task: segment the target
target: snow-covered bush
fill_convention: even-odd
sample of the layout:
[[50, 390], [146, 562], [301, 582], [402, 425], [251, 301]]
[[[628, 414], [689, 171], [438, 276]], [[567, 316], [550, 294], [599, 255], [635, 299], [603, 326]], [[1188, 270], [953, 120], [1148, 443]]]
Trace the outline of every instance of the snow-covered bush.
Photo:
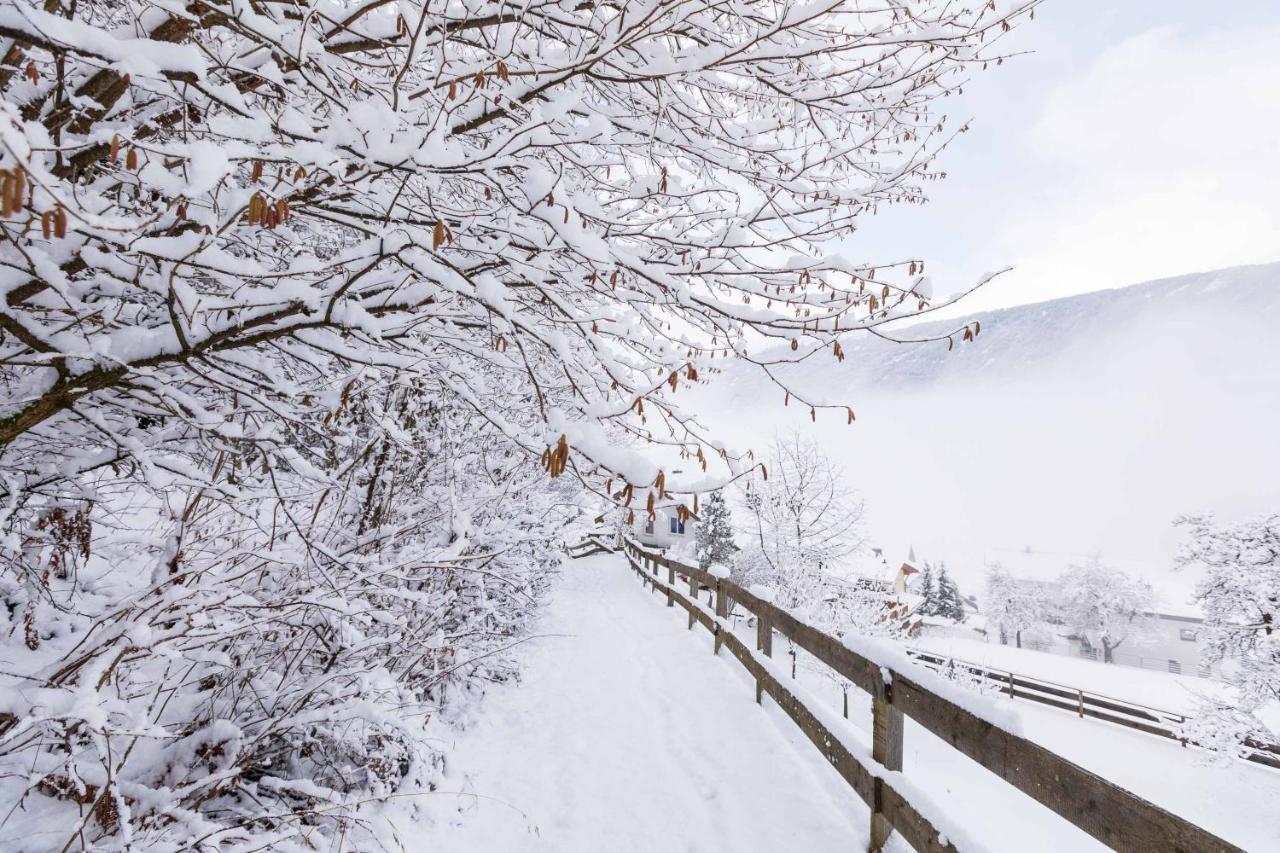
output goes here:
[[[49, 566], [69, 567], [61, 533], [26, 536], [22, 561], [9, 568], [41, 575], [35, 588], [6, 589], [11, 627], [27, 637], [23, 668], [39, 689], [5, 689], [6, 762], [19, 762], [29, 783], [6, 794], [24, 797], [23, 819], [93, 837], [125, 830], [152, 849], [182, 849], [193, 831], [213, 847], [276, 832], [282, 849], [306, 826], [322, 830], [347, 817], [332, 804], [416, 788], [430, 777], [433, 752], [420, 726], [453, 692], [468, 692], [513, 674], [501, 650], [521, 633], [555, 560], [552, 544], [563, 519], [552, 503], [567, 494], [503, 448], [491, 425], [464, 407], [425, 400], [421, 389], [382, 383], [373, 394], [352, 390], [328, 423], [339, 434], [371, 437], [343, 451], [335, 442], [325, 481], [301, 478], [287, 468], [256, 468], [224, 455], [224, 476], [211, 486], [122, 493], [120, 483], [100, 472], [81, 482], [95, 496], [92, 553], [84, 558], [77, 539], [74, 564], [61, 578]], [[397, 424], [401, 434], [365, 433], [372, 422]]]
[[[0, 515], [5, 673], [0, 678], [0, 809], [6, 837], [30, 837], [32, 849], [321, 849], [368, 826], [355, 803], [426, 782], [433, 756], [419, 724], [458, 695], [512, 675], [500, 651], [522, 631], [582, 490], [642, 512], [660, 504], [693, 505], [697, 493], [752, 469], [755, 461], [718, 450], [676, 402], [680, 389], [764, 340], [789, 342], [782, 358], [843, 357], [839, 337], [930, 306], [922, 262], [863, 263], [823, 249], [881, 204], [921, 202], [935, 154], [954, 132], [934, 107], [1027, 8], [774, 3], [556, 4], [310, 1], [282, 4], [14, 0], [0, 8]], [[698, 460], [679, 481], [640, 451], [651, 441]], [[792, 396], [813, 414], [853, 420], [843, 403]]]
[[1205, 571], [1196, 588], [1196, 597], [1204, 611], [1204, 655], [1207, 661], [1225, 663], [1223, 670], [1238, 690], [1235, 703], [1204, 700], [1185, 731], [1189, 739], [1231, 755], [1247, 755], [1250, 742], [1273, 743], [1280, 741], [1280, 733], [1267, 726], [1260, 714], [1280, 701], [1280, 513], [1234, 524], [1222, 524], [1208, 516], [1185, 517], [1177, 520], [1189, 533], [1176, 558], [1177, 567], [1200, 567]]

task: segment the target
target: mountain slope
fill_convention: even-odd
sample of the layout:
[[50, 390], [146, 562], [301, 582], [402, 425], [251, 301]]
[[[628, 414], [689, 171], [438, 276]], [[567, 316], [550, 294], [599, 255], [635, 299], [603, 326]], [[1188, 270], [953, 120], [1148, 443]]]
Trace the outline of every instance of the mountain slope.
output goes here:
[[[966, 319], [979, 321], [982, 331], [970, 344], [957, 339], [950, 353], [944, 343], [896, 344], [865, 334], [845, 343], [846, 363], [837, 368], [820, 367], [825, 382], [837, 377], [842, 385], [887, 382], [898, 386], [951, 378], [1007, 373], [1054, 360], [1056, 356], [1100, 346], [1104, 349], [1115, 346], [1125, 336], [1148, 334], [1164, 340], [1187, 333], [1193, 325], [1202, 325], [1201, 334], [1225, 331], [1235, 322], [1280, 321], [1280, 262], [1193, 274], [968, 315]], [[899, 337], [927, 337], [947, 333], [963, 321], [926, 321], [893, 330]], [[789, 368], [789, 375], [800, 376], [812, 374], [812, 360], [802, 368]], [[785, 358], [786, 350], [779, 348], [776, 356]]]
[[[867, 339], [849, 342], [843, 364], [824, 353], [777, 371], [823, 402], [852, 404], [859, 418], [851, 427], [839, 413], [821, 411], [811, 424], [807, 407], [783, 406], [783, 392], [740, 364], [699, 390], [691, 406], [733, 446], [764, 450], [775, 432], [808, 430], [838, 462], [867, 501], [869, 534], [892, 555], [914, 543], [923, 558], [946, 559], [969, 588], [979, 583], [988, 554], [1000, 549], [1026, 549], [1059, 555], [1062, 566], [1093, 552], [1163, 580], [1179, 536], [1170, 523], [1178, 514], [1208, 510], [1232, 517], [1280, 508], [1280, 443], [1275, 438], [1280, 420], [1280, 263], [1191, 275], [976, 315], [983, 329], [974, 343], [898, 345]], [[1164, 583], [1173, 599], [1185, 599], [1189, 578]]]

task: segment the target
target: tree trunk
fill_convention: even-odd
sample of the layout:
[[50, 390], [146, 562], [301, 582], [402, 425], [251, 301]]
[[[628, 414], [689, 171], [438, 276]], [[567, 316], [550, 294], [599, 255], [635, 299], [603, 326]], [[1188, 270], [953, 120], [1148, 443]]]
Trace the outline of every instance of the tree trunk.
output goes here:
[[1015, 634], [1016, 643], [1016, 647], [1020, 649], [1022, 648], [1021, 643], [1021, 630], [1018, 630]]

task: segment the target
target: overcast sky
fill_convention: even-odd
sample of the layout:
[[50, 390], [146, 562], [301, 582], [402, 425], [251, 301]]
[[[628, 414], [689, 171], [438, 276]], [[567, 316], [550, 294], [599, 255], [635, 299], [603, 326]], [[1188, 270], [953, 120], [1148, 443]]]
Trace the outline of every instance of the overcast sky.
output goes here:
[[939, 296], [959, 290], [990, 269], [1015, 268], [966, 302], [969, 310], [1029, 302], [1219, 267], [1280, 260], [1280, 0], [1048, 0], [1010, 46], [1033, 52], [977, 75], [960, 98], [942, 102], [954, 123], [972, 117], [972, 127], [942, 157], [949, 179], [930, 186], [931, 202], [924, 206], [903, 206], [865, 220], [853, 245], [859, 256], [874, 259], [925, 257]]

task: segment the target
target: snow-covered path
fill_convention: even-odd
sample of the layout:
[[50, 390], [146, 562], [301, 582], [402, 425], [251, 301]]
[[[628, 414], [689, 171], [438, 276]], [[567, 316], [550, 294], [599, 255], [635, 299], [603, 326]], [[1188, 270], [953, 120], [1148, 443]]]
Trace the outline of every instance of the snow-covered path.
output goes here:
[[707, 633], [682, 631], [684, 611], [662, 607], [631, 575], [618, 556], [602, 555], [566, 563], [539, 628], [540, 637], [525, 647], [521, 685], [490, 692], [475, 723], [449, 750], [449, 784], [466, 794], [433, 797], [437, 822], [422, 840], [422, 849], [457, 853], [687, 851], [801, 850], [812, 853], [866, 849], [867, 808], [835, 777], [817, 752], [776, 708], [752, 703], [753, 683], [731, 660], [714, 658]]

